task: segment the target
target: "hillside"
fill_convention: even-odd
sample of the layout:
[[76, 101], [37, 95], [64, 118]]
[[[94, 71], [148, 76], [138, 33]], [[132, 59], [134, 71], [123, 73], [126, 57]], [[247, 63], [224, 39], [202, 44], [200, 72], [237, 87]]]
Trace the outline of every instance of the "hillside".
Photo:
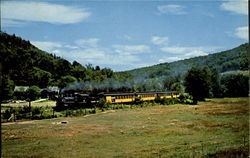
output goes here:
[[28, 41], [26, 41], [21, 38], [14, 35], [9, 35], [3, 32], [0, 32], [0, 62], [1, 72], [3, 76], [3, 80], [10, 80], [16, 85], [28, 86], [35, 85], [41, 88], [49, 86], [54, 85], [58, 86], [62, 88], [66, 86], [68, 82], [78, 81], [101, 80], [105, 78], [113, 76], [113, 71], [107, 68], [102, 69], [98, 66], [94, 67], [90, 64], [84, 66], [79, 63], [75, 61], [72, 63], [64, 59], [59, 57], [54, 54], [50, 54], [35, 47]]
[[249, 63], [248, 56], [248, 43], [239, 46], [233, 49], [217, 53], [212, 54], [205, 56], [196, 57], [188, 59], [178, 61], [170, 63], [166, 63], [148, 67], [126, 71], [128, 73], [135, 77], [140, 77], [144, 76], [146, 78], [151, 78], [165, 76], [181, 76], [187, 72], [192, 66], [211, 66], [215, 67], [218, 71], [222, 73], [223, 72], [241, 70], [248, 70], [248, 61]]

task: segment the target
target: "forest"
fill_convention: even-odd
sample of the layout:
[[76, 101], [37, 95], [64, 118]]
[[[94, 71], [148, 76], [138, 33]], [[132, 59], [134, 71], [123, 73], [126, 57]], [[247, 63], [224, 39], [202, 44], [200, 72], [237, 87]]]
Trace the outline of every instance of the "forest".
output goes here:
[[75, 91], [88, 92], [132, 92], [155, 91], [159, 91], [176, 90], [182, 92], [188, 92], [188, 88], [187, 77], [190, 70], [195, 69], [199, 71], [206, 71], [205, 81], [208, 85], [206, 97], [242, 96], [248, 96], [248, 66], [249, 60], [248, 53], [248, 43], [239, 46], [233, 49], [217, 53], [169, 63], [164, 63], [139, 69], [122, 72], [115, 72], [108, 68], [103, 68], [87, 63], [84, 66], [76, 61], [70, 62], [62, 58], [39, 49], [34, 46], [28, 41], [14, 35], [9, 35], [1, 31], [0, 36], [0, 45], [1, 51], [0, 62], [2, 89], [1, 93], [2, 100], [12, 99], [14, 95], [14, 86], [28, 86], [38, 90], [44, 88], [51, 86], [58, 86], [61, 92], [73, 90]]

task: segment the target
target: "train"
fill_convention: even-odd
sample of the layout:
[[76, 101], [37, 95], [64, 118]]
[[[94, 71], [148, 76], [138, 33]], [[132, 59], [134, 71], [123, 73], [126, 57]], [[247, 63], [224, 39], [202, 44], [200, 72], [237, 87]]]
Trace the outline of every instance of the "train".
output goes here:
[[104, 102], [112, 104], [127, 103], [134, 103], [139, 100], [140, 102], [149, 101], [154, 101], [157, 97], [162, 99], [165, 98], [169, 99], [174, 98], [178, 98], [181, 94], [177, 91], [169, 91], [165, 92], [140, 92], [120, 93], [106, 93], [102, 92], [97, 94], [90, 94], [74, 92], [75, 93], [66, 93], [60, 94], [57, 100], [57, 107], [65, 108], [69, 107], [69, 108], [73, 107], [77, 107], [84, 108], [92, 107], [93, 104], [98, 104], [98, 102], [102, 99]]

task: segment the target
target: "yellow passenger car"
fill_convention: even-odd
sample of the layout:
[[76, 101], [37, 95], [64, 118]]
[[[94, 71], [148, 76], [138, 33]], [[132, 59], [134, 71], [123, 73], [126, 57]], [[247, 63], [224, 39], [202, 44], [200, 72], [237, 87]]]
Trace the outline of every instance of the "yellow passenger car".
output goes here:
[[134, 102], [136, 98], [140, 98], [142, 102], [143, 101], [154, 101], [157, 96], [160, 96], [160, 98], [178, 98], [180, 96], [179, 92], [171, 91], [167, 92], [152, 92], [134, 93], [106, 93], [102, 94], [104, 98], [105, 101], [109, 103], [129, 103]]
[[112, 93], [112, 94], [110, 93], [108, 94], [103, 94], [104, 96], [105, 101], [109, 103], [125, 103], [134, 102], [135, 98], [135, 97], [134, 93]]

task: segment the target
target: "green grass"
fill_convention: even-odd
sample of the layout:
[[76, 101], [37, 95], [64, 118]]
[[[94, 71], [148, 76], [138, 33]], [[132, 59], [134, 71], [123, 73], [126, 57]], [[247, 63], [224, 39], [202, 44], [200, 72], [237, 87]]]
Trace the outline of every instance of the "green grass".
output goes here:
[[[104, 113], [100, 113], [78, 117], [72, 117], [41, 120], [8, 124], [2, 124], [2, 157], [62, 157], [93, 157], [97, 158], [110, 157], [224, 157], [235, 156], [243, 157], [249, 154], [247, 149], [249, 144], [248, 139], [249, 134], [248, 129], [249, 125], [248, 118], [249, 113], [248, 98], [227, 98], [223, 99], [210, 99], [206, 102], [202, 102], [198, 105], [193, 106], [187, 105], [150, 106], [142, 108], [125, 109], [105, 111]], [[60, 124], [61, 121], [68, 121], [68, 124]]]

